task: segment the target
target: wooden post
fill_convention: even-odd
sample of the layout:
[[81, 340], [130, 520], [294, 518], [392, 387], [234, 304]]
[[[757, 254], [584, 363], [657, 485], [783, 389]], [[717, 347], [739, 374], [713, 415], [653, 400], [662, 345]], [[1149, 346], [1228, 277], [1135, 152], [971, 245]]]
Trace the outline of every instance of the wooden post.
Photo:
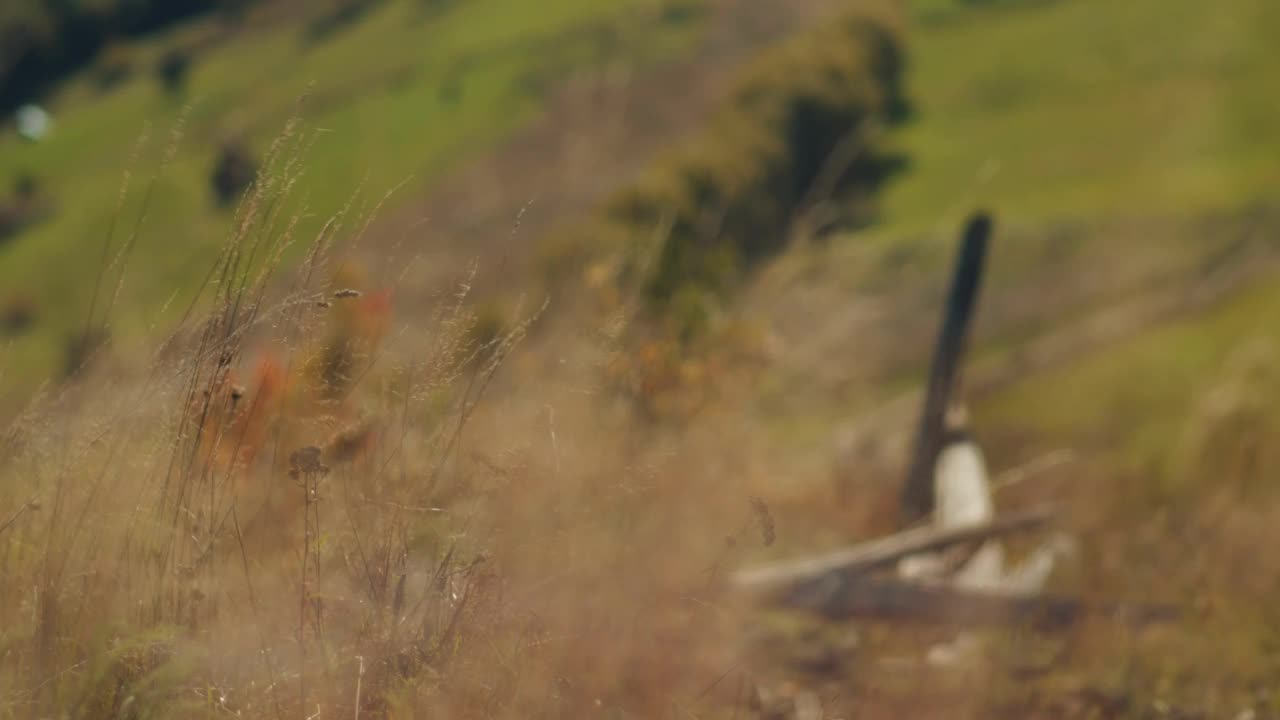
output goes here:
[[910, 465], [901, 496], [902, 525], [908, 525], [930, 514], [934, 506], [934, 468], [943, 436], [945, 419], [956, 377], [959, 371], [982, 277], [988, 242], [992, 228], [992, 219], [987, 212], [977, 212], [967, 222], [956, 259], [948, 298], [931, 368], [922, 414]]

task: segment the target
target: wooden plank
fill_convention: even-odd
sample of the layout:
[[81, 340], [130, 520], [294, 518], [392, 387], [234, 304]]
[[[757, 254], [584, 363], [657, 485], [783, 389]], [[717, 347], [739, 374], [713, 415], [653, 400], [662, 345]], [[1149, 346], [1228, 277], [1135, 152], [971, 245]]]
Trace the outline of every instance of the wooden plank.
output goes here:
[[1135, 603], [1089, 603], [1075, 598], [1051, 595], [1017, 595], [999, 592], [966, 590], [944, 585], [926, 585], [879, 578], [827, 576], [823, 579], [794, 585], [771, 598], [774, 605], [816, 613], [830, 620], [846, 620], [856, 618], [963, 625], [1024, 624], [1046, 629], [1054, 629], [1069, 626], [1089, 616], [1104, 616], [1129, 625], [1140, 625], [1178, 620], [1183, 612], [1178, 606]]
[[1050, 522], [1055, 514], [1047, 507], [1011, 514], [980, 525], [946, 528], [923, 526], [817, 556], [781, 562], [741, 571], [731, 576], [731, 583], [737, 588], [750, 591], [767, 591], [794, 584], [818, 580], [831, 575], [850, 577], [885, 567], [906, 556], [1041, 527]]

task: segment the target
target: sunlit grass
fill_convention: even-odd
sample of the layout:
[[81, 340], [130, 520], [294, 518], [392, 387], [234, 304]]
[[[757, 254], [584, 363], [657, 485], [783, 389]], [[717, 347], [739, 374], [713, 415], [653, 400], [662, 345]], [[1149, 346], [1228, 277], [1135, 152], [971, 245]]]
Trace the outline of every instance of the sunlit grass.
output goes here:
[[[1063, 368], [1026, 379], [993, 398], [983, 409], [983, 419], [999, 425], [1016, 425], [1027, 432], [1098, 447], [1114, 454], [1117, 461], [1130, 471], [1158, 477], [1175, 471], [1185, 460], [1186, 431], [1203, 422], [1199, 406], [1209, 394], [1233, 379], [1228, 371], [1231, 358], [1251, 349], [1280, 347], [1280, 330], [1272, 320], [1280, 311], [1280, 290], [1270, 284], [1248, 291], [1220, 307], [1141, 332], [1130, 339]], [[1259, 388], [1260, 393], [1274, 388]]]
[[[482, 151], [537, 114], [547, 94], [578, 70], [607, 62], [646, 63], [673, 54], [692, 40], [700, 24], [667, 18], [656, 4], [635, 0], [619, 3], [564, 0], [537, 5], [511, 0], [460, 3], [445, 12], [430, 14], [416, 1], [390, 2], [320, 42], [308, 42], [298, 22], [250, 29], [196, 59], [185, 98], [165, 97], [151, 69], [160, 50], [200, 34], [189, 27], [130, 48], [136, 57], [136, 74], [127, 83], [102, 95], [92, 90], [86, 73], [53, 101], [56, 129], [46, 143], [24, 144], [11, 135], [0, 136], [0, 186], [24, 171], [33, 172], [57, 205], [57, 214], [0, 248], [0, 288], [21, 290], [37, 298], [41, 317], [34, 331], [11, 349], [11, 373], [36, 378], [58, 358], [60, 338], [81, 320], [104, 229], [117, 214], [122, 169], [131, 169], [135, 188], [156, 172], [171, 129], [184, 117], [178, 153], [160, 174], [122, 306], [137, 312], [142, 328], [160, 319], [156, 312], [177, 289], [180, 298], [208, 266], [232, 220], [213, 207], [208, 179], [220, 140], [229, 132], [245, 133], [259, 153], [303, 97], [302, 112], [315, 136], [308, 142], [305, 173], [298, 179], [290, 210], [300, 213], [299, 232], [313, 232], [356, 193], [356, 204], [374, 202], [406, 180], [402, 198], [433, 183], [449, 168]], [[118, 220], [127, 225], [136, 217], [140, 197], [134, 192]], [[150, 143], [131, 161], [138, 140], [149, 127]]]
[[1263, 0], [1230, 0], [1209, 5], [1191, 0], [1136, 0], [1119, 4], [1076, 0], [963, 3], [919, 2], [911, 50], [910, 90], [917, 105], [917, 118], [896, 137], [914, 165], [884, 194], [883, 215], [890, 228], [916, 229], [933, 226], [943, 214], [952, 222], [976, 203], [991, 206], [1008, 215], [1029, 220], [1096, 213], [1160, 211], [1231, 206], [1269, 195], [1280, 173], [1269, 159], [1280, 151], [1280, 107], [1264, 89], [1280, 71], [1280, 51], [1267, 30], [1280, 22], [1277, 5]]

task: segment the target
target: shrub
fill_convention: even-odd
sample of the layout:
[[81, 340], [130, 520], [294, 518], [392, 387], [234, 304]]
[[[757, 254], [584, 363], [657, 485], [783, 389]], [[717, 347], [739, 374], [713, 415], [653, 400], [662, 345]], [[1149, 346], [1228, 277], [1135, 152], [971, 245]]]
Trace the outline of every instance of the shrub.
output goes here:
[[14, 180], [11, 198], [0, 198], [0, 241], [4, 241], [17, 234], [27, 227], [49, 216], [53, 210], [52, 204], [35, 176], [28, 173], [22, 173]]
[[257, 163], [247, 145], [238, 140], [228, 140], [221, 146], [210, 180], [217, 204], [221, 207], [226, 207], [235, 203], [252, 184], [257, 174]]
[[[621, 194], [608, 210], [609, 219], [639, 228], [651, 229], [664, 213], [672, 213], [671, 230], [646, 285], [649, 297], [660, 302], [671, 300], [686, 283], [722, 292], [736, 282], [742, 272], [783, 247], [789, 225], [825, 178], [831, 192], [862, 196], [882, 182], [892, 164], [876, 150], [876, 129], [905, 115], [901, 89], [901, 52], [895, 31], [881, 19], [857, 13], [767, 55], [745, 73], [727, 105], [689, 149], [654, 172], [648, 183]], [[845, 168], [827, 168], [843, 145], [852, 148]]]
[[26, 224], [22, 215], [16, 208], [5, 202], [0, 201], [0, 242], [6, 241], [19, 232], [22, 228]]
[[34, 326], [38, 316], [38, 307], [34, 298], [27, 294], [14, 294], [5, 299], [0, 306], [0, 337], [19, 335], [29, 330]]
[[166, 93], [173, 95], [179, 94], [185, 90], [186, 84], [193, 58], [192, 52], [184, 48], [172, 48], [163, 54], [156, 67], [157, 77]]
[[[888, 14], [858, 10], [765, 56], [744, 73], [727, 102], [699, 137], [608, 203], [599, 220], [598, 237], [620, 239], [630, 260], [623, 263], [620, 281], [636, 283], [653, 308], [668, 309], [678, 297], [687, 311], [689, 298], [706, 293], [721, 295], [732, 289], [749, 269], [784, 247], [794, 218], [818, 197], [835, 195], [857, 208], [891, 173], [900, 161], [882, 152], [877, 143], [878, 130], [907, 116], [908, 107], [901, 87], [904, 62], [898, 28]], [[639, 249], [660, 225], [670, 227], [648, 269], [637, 274]]]

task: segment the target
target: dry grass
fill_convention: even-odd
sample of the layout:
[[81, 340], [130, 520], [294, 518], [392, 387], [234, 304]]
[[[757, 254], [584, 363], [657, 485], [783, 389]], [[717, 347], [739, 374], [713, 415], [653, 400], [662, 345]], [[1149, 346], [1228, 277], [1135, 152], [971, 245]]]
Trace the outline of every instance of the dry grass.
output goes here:
[[[1200, 708], [1217, 714], [1274, 709], [1276, 615], [1266, 605], [1278, 568], [1264, 554], [1280, 515], [1267, 482], [1279, 462], [1266, 441], [1274, 432], [1275, 352], [1269, 345], [1216, 366], [1223, 340], [1260, 330], [1275, 291], [1221, 319], [1194, 319], [1172, 335], [1140, 322], [1133, 347], [1093, 344], [1046, 375], [1004, 360], [1064, 318], [1213, 271], [1219, 257], [1194, 229], [1175, 247], [1162, 236], [1139, 253], [1122, 233], [1086, 244], [1070, 233], [1021, 240], [999, 256], [977, 356], [1010, 371], [975, 409], [995, 470], [1058, 451], [1067, 440], [1078, 460], [1052, 468], [1000, 495], [1002, 509], [1054, 499], [1085, 551], [1054, 583], [1096, 596], [1185, 601], [1194, 611], [1183, 624], [1144, 633], [1104, 618], [1051, 638], [1012, 628], [983, 634], [985, 652], [959, 668], [926, 668], [918, 659], [951, 630], [862, 623], [834, 626], [804, 618], [743, 611], [720, 592], [719, 575], [741, 562], [829, 546], [887, 531], [901, 462], [855, 464], [850, 482], [832, 488], [824, 455], [778, 436], [821, 426], [823, 451], [831, 419], [909, 381], [931, 332], [942, 271], [937, 242], [794, 253], [774, 269], [797, 274], [768, 298], [773, 314], [740, 310], [701, 342], [682, 345], [650, 327], [634, 327], [640, 297], [618, 292], [611, 320], [569, 311], [533, 328], [541, 309], [471, 303], [471, 275], [435, 302], [398, 306], [401, 277], [367, 277], [350, 253], [377, 208], [347, 208], [308, 243], [301, 266], [285, 272], [282, 251], [303, 242], [287, 204], [311, 138], [294, 124], [282, 134], [183, 324], [136, 369], [90, 341], [73, 379], [49, 390], [0, 434], [0, 717], [701, 717], [1168, 717]], [[102, 252], [100, 287], [82, 337], [106, 338], [137, 230], [125, 219]], [[1145, 468], [1125, 461], [1175, 443], [1183, 450]], [[852, 268], [852, 277], [823, 285], [818, 265]], [[890, 435], [898, 419], [876, 414], [863, 420]], [[769, 319], [791, 323], [780, 344], [770, 341]], [[796, 308], [809, 299], [823, 313], [806, 324]], [[1079, 282], [1105, 256], [1109, 267]]]
[[[637, 400], [676, 402], [683, 393], [656, 386], [615, 387], [609, 361], [622, 352], [641, 360], [650, 349], [616, 345], [619, 332], [583, 337], [544, 329], [525, 342], [535, 311], [472, 310], [465, 285], [421, 313], [396, 312], [394, 278], [384, 286], [366, 277], [330, 239], [365, 226], [360, 211], [336, 218], [293, 273], [272, 266], [291, 224], [273, 213], [306, 135], [290, 128], [267, 177], [244, 202], [240, 226], [211, 275], [206, 301], [138, 374], [93, 361], [72, 381], [39, 401], [0, 435], [0, 714], [10, 717], [804, 717], [819, 705], [830, 716], [1067, 717], [1157, 716], [1155, 701], [1191, 708], [1187, 686], [1210, 708], [1266, 707], [1272, 613], [1249, 603], [1273, 587], [1270, 563], [1249, 563], [1276, 519], [1256, 464], [1269, 415], [1248, 388], [1267, 372], [1271, 349], [1239, 357], [1188, 429], [1188, 474], [1229, 459], [1232, 483], [1186, 493], [1177, 512], [1148, 513], [1148, 490], [1095, 449], [1000, 496], [1004, 508], [1051, 498], [1068, 504], [1067, 526], [1085, 539], [1085, 557], [1056, 580], [1064, 587], [1132, 598], [1194, 599], [1197, 614], [1175, 628], [1144, 634], [1102, 619], [1056, 638], [1015, 630], [987, 633], [983, 655], [960, 669], [938, 670], [917, 663], [927, 645], [950, 637], [936, 628], [825, 625], [802, 618], [745, 612], [721, 593], [719, 575], [749, 557], [777, 556], [881, 532], [896, 471], [865, 468], [866, 480], [842, 500], [796, 473], [753, 418], [752, 362], [724, 357], [722, 366], [667, 366], [685, 387], [712, 387], [681, 420], [633, 413]], [[1030, 433], [988, 409], [983, 432], [996, 467], [1051, 449], [1052, 433]], [[992, 303], [1020, 297], [1021, 287], [1000, 288]]]
[[[748, 520], [773, 534], [765, 504], [691, 475], [689, 460], [641, 449], [623, 419], [613, 425], [598, 396], [548, 404], [546, 394], [507, 391], [495, 402], [488, 394], [537, 311], [499, 319], [469, 307], [466, 278], [428, 313], [396, 317], [393, 285], [374, 286], [337, 250], [332, 238], [359, 232], [365, 218], [353, 209], [332, 219], [293, 272], [278, 266], [296, 221], [279, 213], [298, 172], [308, 135], [291, 122], [264, 163], [267, 170], [239, 208], [236, 228], [183, 323], [138, 372], [90, 353], [71, 380], [37, 400], [0, 435], [0, 717], [492, 717], [573, 716], [602, 711], [647, 718], [714, 705], [716, 675], [733, 664], [732, 643], [719, 642], [726, 615], [713, 604], [716, 571], [736, 550], [724, 541]], [[109, 329], [112, 284], [123, 283], [129, 252], [106, 239], [101, 296], [85, 334]]]

